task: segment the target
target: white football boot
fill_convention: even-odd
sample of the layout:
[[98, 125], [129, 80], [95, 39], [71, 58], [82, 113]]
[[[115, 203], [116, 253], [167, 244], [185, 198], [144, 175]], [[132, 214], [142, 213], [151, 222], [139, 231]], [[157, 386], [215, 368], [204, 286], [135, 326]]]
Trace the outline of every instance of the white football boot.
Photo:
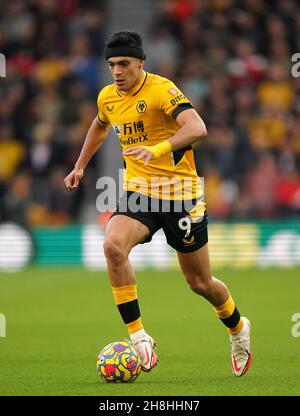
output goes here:
[[156, 347], [156, 342], [147, 334], [140, 339], [132, 343], [135, 349], [140, 357], [142, 362], [142, 370], [145, 372], [149, 372], [152, 368], [156, 366], [158, 362], [158, 358], [156, 352], [155, 354], [154, 350]]
[[248, 370], [252, 361], [252, 355], [250, 345], [250, 322], [246, 317], [241, 317], [244, 324], [242, 330], [238, 333], [234, 335], [230, 333], [231, 353], [232, 369], [235, 376], [240, 377], [244, 375]]

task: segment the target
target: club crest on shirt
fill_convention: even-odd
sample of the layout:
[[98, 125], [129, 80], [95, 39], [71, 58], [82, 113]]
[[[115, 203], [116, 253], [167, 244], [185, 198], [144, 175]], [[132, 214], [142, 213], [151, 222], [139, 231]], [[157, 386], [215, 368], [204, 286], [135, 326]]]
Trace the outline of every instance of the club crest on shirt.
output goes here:
[[136, 108], [138, 112], [138, 113], [142, 114], [146, 112], [147, 106], [146, 102], [143, 100], [141, 100], [137, 102]]

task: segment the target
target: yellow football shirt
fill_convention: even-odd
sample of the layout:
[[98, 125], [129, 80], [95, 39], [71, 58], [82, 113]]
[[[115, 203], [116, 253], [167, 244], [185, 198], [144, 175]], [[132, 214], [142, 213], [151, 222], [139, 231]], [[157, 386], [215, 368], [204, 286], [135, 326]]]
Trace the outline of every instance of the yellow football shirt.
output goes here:
[[[137, 146], [146, 146], [155, 145], [173, 136], [180, 127], [175, 118], [184, 109], [193, 107], [189, 101], [179, 89], [169, 80], [160, 76], [145, 72], [140, 83], [132, 89], [126, 92], [118, 90], [115, 84], [111, 84], [103, 88], [98, 95], [98, 118], [101, 125], [111, 125], [119, 139], [122, 150]], [[144, 160], [135, 161], [136, 155], [124, 157], [125, 166], [124, 173], [124, 190], [139, 192], [154, 198], [176, 200], [202, 198], [203, 193], [200, 179], [197, 175], [192, 147], [188, 146], [182, 149], [169, 153], [156, 159], [151, 159], [148, 164], [144, 166]]]

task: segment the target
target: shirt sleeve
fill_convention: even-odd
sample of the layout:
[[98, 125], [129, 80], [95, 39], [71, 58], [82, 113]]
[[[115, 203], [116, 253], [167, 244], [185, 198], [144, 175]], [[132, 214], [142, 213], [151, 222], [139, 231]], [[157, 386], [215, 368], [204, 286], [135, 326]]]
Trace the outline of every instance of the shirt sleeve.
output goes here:
[[98, 114], [98, 120], [100, 124], [104, 126], [108, 126], [109, 125], [109, 121], [105, 113], [104, 106], [104, 99], [105, 93], [103, 88], [99, 93], [98, 96], [97, 100]]
[[193, 107], [189, 100], [179, 89], [174, 83], [166, 79], [160, 87], [159, 94], [159, 104], [160, 108], [164, 111], [164, 113], [176, 119], [176, 118], [180, 112]]

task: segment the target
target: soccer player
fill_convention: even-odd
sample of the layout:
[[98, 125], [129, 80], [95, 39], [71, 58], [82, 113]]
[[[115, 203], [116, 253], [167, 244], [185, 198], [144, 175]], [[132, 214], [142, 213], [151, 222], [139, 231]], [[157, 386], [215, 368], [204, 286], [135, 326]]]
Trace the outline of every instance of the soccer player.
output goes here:
[[89, 161], [105, 140], [110, 126], [115, 130], [120, 142], [124, 159], [124, 193], [109, 220], [106, 231], [104, 243], [104, 251], [114, 299], [123, 320], [127, 327], [131, 341], [141, 358], [143, 371], [149, 371], [159, 362], [155, 351], [156, 343], [151, 336], [147, 334], [143, 326], [139, 307], [135, 275], [128, 258], [130, 252], [137, 244], [149, 242], [156, 231], [162, 228], [166, 236], [168, 244], [176, 250], [182, 272], [190, 288], [197, 294], [205, 298], [212, 306], [217, 316], [228, 329], [231, 343], [231, 357], [233, 373], [237, 376], [243, 376], [250, 366], [252, 358], [250, 347], [250, 323], [247, 318], [241, 317], [232, 297], [224, 283], [211, 275], [208, 246], [206, 206], [194, 163], [192, 144], [207, 135], [205, 124], [190, 102], [173, 82], [160, 76], [148, 73], [144, 69], [145, 56], [140, 35], [134, 32], [123, 31], [114, 33], [106, 45], [105, 57], [114, 82], [101, 90], [98, 97], [98, 114], [90, 126], [81, 152], [73, 170], [65, 179], [66, 188], [71, 191], [77, 188]]

